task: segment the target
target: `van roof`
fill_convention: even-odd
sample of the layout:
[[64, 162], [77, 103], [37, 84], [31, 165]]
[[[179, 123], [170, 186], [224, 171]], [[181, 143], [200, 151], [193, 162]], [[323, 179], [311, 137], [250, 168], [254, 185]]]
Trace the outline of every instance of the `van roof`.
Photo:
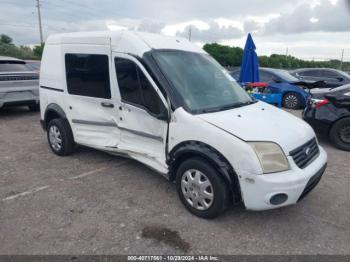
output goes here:
[[187, 39], [179, 37], [173, 37], [150, 33], [135, 31], [119, 30], [121, 31], [103, 31], [83, 32], [79, 32], [59, 34], [55, 34], [48, 37], [46, 44], [52, 45], [53, 44], [75, 44], [106, 45], [110, 45], [113, 51], [133, 54], [141, 57], [144, 53], [153, 49], [170, 49], [204, 53], [206, 52], [198, 46], [188, 41]]

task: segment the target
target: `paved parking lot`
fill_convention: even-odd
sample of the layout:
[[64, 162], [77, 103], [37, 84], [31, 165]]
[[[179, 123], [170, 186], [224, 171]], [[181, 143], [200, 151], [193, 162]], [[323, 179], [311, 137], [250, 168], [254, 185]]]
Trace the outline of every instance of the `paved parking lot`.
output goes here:
[[0, 110], [0, 254], [178, 254], [182, 253], [197, 254], [350, 254], [350, 154], [335, 149], [326, 141], [320, 141], [328, 152], [329, 160], [328, 168], [318, 187], [298, 205], [264, 212], [250, 212], [239, 206], [230, 208], [225, 214], [214, 220], [204, 220], [191, 215], [182, 205], [177, 197], [175, 186], [153, 171], [134, 161], [114, 156], [90, 149], [81, 147], [70, 157], [59, 157], [50, 152], [46, 139], [46, 135], [41, 129], [39, 123], [39, 114], [27, 112], [25, 108]]

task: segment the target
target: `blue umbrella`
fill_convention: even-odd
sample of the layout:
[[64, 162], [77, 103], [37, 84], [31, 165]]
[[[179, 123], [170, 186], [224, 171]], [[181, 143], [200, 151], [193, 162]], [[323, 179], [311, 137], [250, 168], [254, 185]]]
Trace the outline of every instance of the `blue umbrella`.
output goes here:
[[258, 59], [257, 55], [255, 51], [256, 47], [252, 38], [251, 34], [249, 32], [246, 42], [243, 55], [241, 68], [239, 82], [243, 83], [250, 82], [259, 82], [259, 66]]

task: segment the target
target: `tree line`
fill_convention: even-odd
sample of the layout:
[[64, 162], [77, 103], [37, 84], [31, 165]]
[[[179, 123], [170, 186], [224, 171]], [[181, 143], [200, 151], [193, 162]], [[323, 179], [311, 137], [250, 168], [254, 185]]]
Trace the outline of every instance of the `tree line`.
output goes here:
[[[259, 56], [259, 65], [262, 67], [266, 67], [287, 69], [308, 68], [312, 67], [319, 68], [331, 68], [340, 69], [341, 60], [317, 61], [310, 61], [299, 59], [290, 55], [273, 54], [269, 56]], [[205, 44], [203, 49], [216, 59], [220, 64], [226, 67], [237, 67], [241, 65], [242, 58], [243, 54], [243, 49], [239, 47], [233, 47], [225, 46], [215, 43]], [[350, 71], [350, 62], [342, 62], [342, 71]]]
[[28, 46], [18, 46], [13, 43], [13, 39], [9, 36], [1, 33], [0, 38], [0, 55], [14, 57], [22, 59], [30, 59], [37, 60], [41, 59], [43, 49], [43, 45], [37, 45], [32, 48]]

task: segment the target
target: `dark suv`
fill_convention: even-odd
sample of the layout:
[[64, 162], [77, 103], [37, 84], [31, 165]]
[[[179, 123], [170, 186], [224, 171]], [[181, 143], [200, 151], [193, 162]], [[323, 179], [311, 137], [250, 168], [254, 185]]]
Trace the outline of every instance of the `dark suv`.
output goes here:
[[296, 77], [300, 80], [305, 81], [322, 81], [326, 82], [324, 87], [328, 88], [332, 88], [344, 85], [350, 83], [350, 75], [342, 71], [334, 69], [328, 68], [307, 68], [303, 69], [299, 69], [291, 71], [290, 74], [291, 74]]

